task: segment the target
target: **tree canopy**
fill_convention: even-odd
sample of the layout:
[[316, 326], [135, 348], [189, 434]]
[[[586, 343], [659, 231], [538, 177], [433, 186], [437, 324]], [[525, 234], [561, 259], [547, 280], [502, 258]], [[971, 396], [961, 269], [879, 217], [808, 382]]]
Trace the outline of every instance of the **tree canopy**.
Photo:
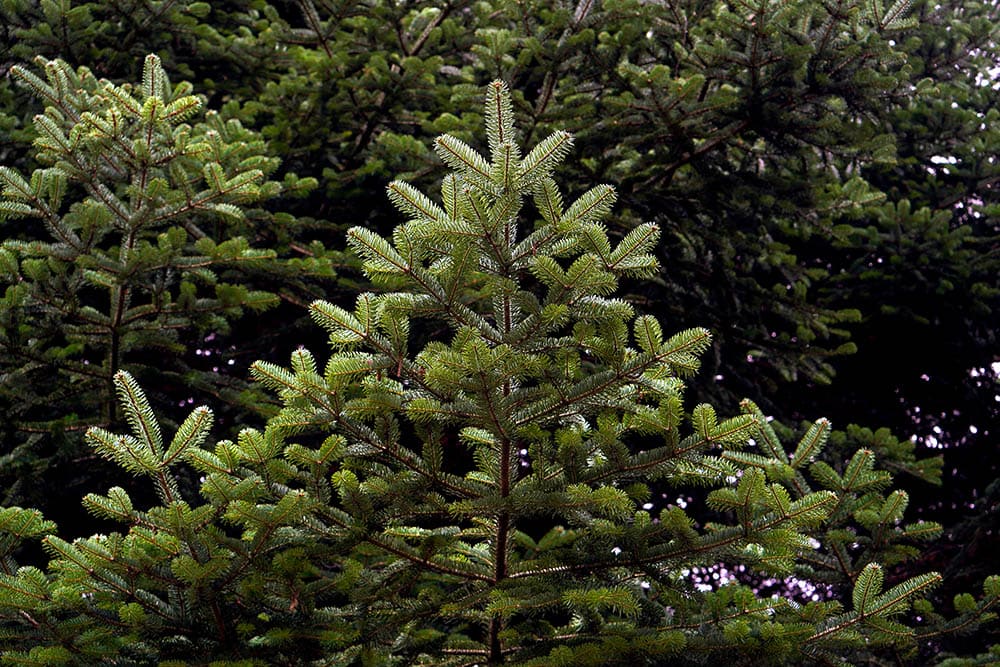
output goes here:
[[[314, 299], [351, 313], [361, 292], [404, 309], [400, 279], [372, 256], [363, 238], [420, 255], [435, 276], [456, 242], [430, 250], [429, 235], [462, 231], [400, 222], [430, 201], [456, 221], [442, 162], [468, 183], [476, 180], [437, 137], [445, 134], [485, 159], [491, 179], [504, 127], [481, 100], [492, 81], [503, 81], [519, 161], [554, 137], [573, 136], [551, 154], [566, 161], [553, 174], [566, 201], [578, 201], [613, 184], [617, 203], [599, 208], [604, 226], [588, 251], [601, 259], [655, 229], [642, 253], [657, 265], [592, 279], [556, 251], [553, 266], [535, 267], [524, 285], [500, 287], [463, 273], [451, 278], [472, 313], [507, 294], [548, 326], [590, 313], [559, 314], [538, 290], [571, 283], [620, 304], [611, 353], [588, 346], [572, 372], [597, 374], [639, 339], [625, 312], [654, 318], [664, 333], [702, 328], [711, 334], [695, 375], [684, 376], [683, 422], [706, 433], [716, 424], [700, 406], [749, 419], [775, 443], [768, 455], [812, 441], [818, 416], [836, 425], [803, 480], [834, 493], [859, 493], [843, 480], [851, 469], [889, 472], [854, 509], [830, 513], [807, 534], [847, 566], [826, 582], [822, 564], [795, 562], [834, 599], [847, 600], [872, 562], [884, 566], [889, 589], [940, 570], [935, 602], [982, 586], [996, 545], [998, 368], [997, 86], [999, 9], [990, 2], [589, 2], [374, 2], [126, 3], [14, 0], [0, 4], [0, 281], [0, 469], [7, 504], [39, 507], [68, 540], [114, 529], [77, 510], [76, 498], [117, 485], [138, 507], [169, 503], [118, 457], [102, 463], [82, 434], [122, 432], [136, 425], [119, 391], [134, 381], [165, 430], [185, 428], [192, 404], [208, 403], [217, 422], [212, 436], [247, 448], [246, 428], [257, 428], [273, 450], [253, 466], [307, 466], [304, 460], [278, 458], [289, 443], [275, 425], [287, 417], [289, 395], [245, 377], [252, 361], [276, 364], [299, 348], [324, 349], [328, 332], [308, 322]], [[649, 498], [626, 484], [608, 484], [652, 516], [681, 500], [698, 531], [739, 512], [716, 490], [681, 485], [668, 476], [646, 482]], [[430, 306], [417, 303], [420, 325], [404, 335], [417, 369], [420, 349], [454, 367], [459, 385], [475, 342], [453, 317], [434, 323]], [[809, 494], [773, 465], [744, 458], [748, 450], [729, 454], [728, 464], [764, 471], [738, 481], [748, 494], [780, 486], [798, 503]], [[884, 537], [909, 503], [905, 519], [944, 524], [941, 539], [918, 546]], [[980, 630], [972, 643], [944, 633], [917, 643], [923, 655], [986, 651], [995, 630]], [[226, 503], [204, 491], [199, 470], [167, 457], [186, 502]], [[441, 435], [460, 477], [486, 462], [475, 454], [485, 441]], [[600, 623], [644, 624], [605, 602], [562, 604]], [[760, 592], [777, 575], [749, 561], [739, 581]], [[394, 536], [446, 550], [469, 536]], [[5, 554], [41, 566], [43, 556], [12, 537]], [[27, 513], [13, 536], [40, 536], [54, 529]], [[399, 376], [403, 366], [368, 386], [357, 368], [343, 378], [366, 393]], [[542, 460], [530, 445], [513, 470], [531, 477]], [[526, 206], [550, 224], [532, 183], [522, 182]], [[415, 438], [434, 430], [406, 407]], [[523, 359], [514, 375], [545, 385]], [[918, 602], [916, 617], [950, 623]], [[784, 509], [764, 502], [741, 519]], [[962, 597], [960, 615], [986, 612]], [[360, 546], [362, 569], [380, 557]], [[514, 618], [475, 607], [482, 618]], [[507, 363], [490, 347], [495, 370]]]

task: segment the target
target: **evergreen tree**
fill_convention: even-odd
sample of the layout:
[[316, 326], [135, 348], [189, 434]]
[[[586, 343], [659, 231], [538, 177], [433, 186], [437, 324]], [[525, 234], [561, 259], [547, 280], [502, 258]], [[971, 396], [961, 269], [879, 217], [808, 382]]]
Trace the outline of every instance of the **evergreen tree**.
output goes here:
[[[480, 85], [497, 76], [514, 83], [528, 141], [537, 141], [558, 126], [574, 132], [591, 153], [567, 178], [573, 191], [607, 180], [619, 183], [624, 206], [613, 226], [619, 231], [654, 214], [664, 230], [665, 290], [647, 288], [644, 296], [681, 322], [703, 304], [718, 345], [708, 364], [728, 368], [722, 387], [702, 383], [707, 395], [735, 406], [742, 394], [769, 397], [781, 382], [830, 380], [833, 357], [853, 350], [848, 326], [860, 316], [854, 304], [824, 303], [818, 295], [831, 273], [814, 240], [826, 237], [845, 209], [866, 208], [879, 199], [857, 175], [862, 163], [892, 160], [893, 140], [885, 112], [912, 92], [905, 51], [893, 41], [915, 27], [902, 2], [883, 7], [812, 2], [739, 7], [697, 2], [515, 3], [372, 3], [304, 2], [242, 8], [185, 1], [161, 13], [141, 4], [108, 10], [102, 3], [14, 4], [20, 44], [10, 52], [22, 60], [35, 52], [108, 68], [107, 76], [129, 80], [131, 59], [111, 50], [117, 43], [162, 54], [171, 70], [193, 79], [210, 95], [233, 100], [228, 112], [255, 126], [296, 173], [323, 178], [325, 186], [297, 210], [328, 219], [379, 228], [391, 213], [376, 194], [393, 173], [403, 172], [428, 186], [434, 156], [425, 146], [442, 131], [468, 140], [477, 129], [478, 113], [447, 114], [453, 104], [469, 104]], [[77, 15], [104, 16], [117, 10], [136, 12], [136, 19], [81, 22]], [[59, 40], [94, 46], [66, 54]], [[71, 37], [53, 38], [55, 24]]]
[[[655, 276], [658, 225], [641, 223], [614, 244], [602, 222], [616, 198], [611, 186], [597, 185], [566, 206], [552, 173], [573, 145], [571, 135], [557, 131], [522, 155], [505, 84], [490, 84], [485, 107], [488, 159], [454, 136], [440, 136], [434, 149], [453, 172], [442, 181], [440, 204], [405, 182], [390, 183], [389, 198], [408, 219], [389, 239], [357, 226], [347, 236], [378, 291], [360, 294], [352, 311], [318, 300], [309, 312], [328, 334], [332, 354], [322, 366], [306, 348], [293, 353], [290, 368], [258, 361], [251, 372], [284, 403], [264, 430], [249, 429], [208, 449], [211, 410], [194, 409], [167, 444], [147, 398], [129, 373], [117, 371], [114, 381], [131, 434], [92, 428], [87, 437], [99, 454], [153, 484], [160, 504], [142, 511], [121, 487], [84, 499], [91, 512], [126, 524], [127, 531], [66, 542], [36, 511], [10, 507], [0, 513], [4, 573], [0, 574], [0, 615], [11, 664], [110, 664], [225, 660], [224, 664], [700, 664], [713, 659], [730, 664], [899, 664], [940, 632], [976, 628], [1000, 599], [1000, 578], [987, 578], [981, 599], [959, 595], [949, 622], [925, 598], [941, 579], [935, 572], [886, 582], [885, 568], [914, 555], [912, 545], [940, 531], [931, 523], [903, 524], [907, 498], [866, 448], [833, 466], [818, 460], [831, 431], [821, 418], [788, 450], [759, 408], [747, 400], [736, 417], [721, 419], [707, 403], [686, 412], [681, 392], [710, 342], [704, 328], [665, 336], [660, 322], [617, 297], [620, 279]], [[802, 603], [759, 595], [744, 585], [696, 586], [691, 570], [722, 563], [729, 568], [829, 583], [835, 599]], [[652, 513], [652, 484], [671, 493], [700, 487], [712, 520], [702, 523], [675, 503]], [[21, 541], [42, 536], [52, 559], [48, 572], [16, 565], [14, 550]], [[184, 494], [176, 474], [189, 464], [203, 475], [199, 497]]]
[[55, 457], [64, 464], [44, 473], [47, 483], [59, 487], [80, 480], [78, 434], [94, 424], [117, 425], [112, 377], [124, 367], [142, 379], [154, 373], [161, 391], [159, 406], [178, 405], [200, 387], [236, 402], [246, 385], [227, 375], [226, 359], [195, 365], [186, 349], [202, 346], [204, 336], [222, 338], [244, 313], [274, 307], [279, 295], [253, 288], [267, 272], [288, 278], [287, 290], [295, 290], [294, 273], [319, 277], [330, 268], [322, 262], [277, 262], [273, 250], [249, 247], [257, 225], [276, 220], [253, 205], [282, 191], [287, 194], [312, 185], [289, 175], [283, 184], [267, 180], [279, 161], [265, 154], [263, 141], [237, 121], [202, 111], [203, 102], [187, 83], [171, 85], [157, 56], [148, 56], [140, 85], [118, 85], [97, 78], [86, 68], [75, 70], [62, 61], [39, 61], [45, 80], [25, 68], [13, 68], [14, 76], [46, 101], [46, 112], [35, 117], [35, 158], [42, 166], [26, 177], [10, 167], [0, 167], [0, 219], [5, 220], [5, 239], [0, 246], [0, 277], [5, 291], [0, 303], [0, 429], [5, 447], [2, 468], [6, 499], [44, 503], [48, 490], [32, 483]]
[[920, 4], [913, 9], [921, 31], [902, 41], [914, 78], [935, 82], [930, 94], [912, 97], [892, 110], [890, 121], [896, 139], [898, 159], [895, 164], [865, 167], [865, 178], [886, 194], [887, 201], [859, 219], [854, 231], [838, 241], [837, 262], [847, 268], [823, 297], [835, 302], [869, 304], [855, 335], [866, 343], [838, 364], [840, 378], [829, 390], [816, 392], [816, 400], [833, 405], [834, 388], [843, 382], [864, 412], [845, 406], [837, 416], [850, 412], [859, 423], [881, 423], [903, 437], [910, 433], [921, 445], [944, 454], [945, 484], [942, 489], [914, 489], [914, 503], [924, 515], [950, 525], [946, 537], [923, 555], [928, 566], [943, 569], [949, 580], [959, 586], [981, 573], [984, 556], [1000, 548], [1000, 534], [996, 530], [996, 496], [1000, 467], [995, 455], [1000, 406], [998, 401], [997, 324], [1000, 307], [1000, 232], [997, 184], [1000, 172], [995, 156], [1000, 140], [997, 105], [1000, 93], [996, 77], [1000, 63], [1000, 7], [990, 1]]

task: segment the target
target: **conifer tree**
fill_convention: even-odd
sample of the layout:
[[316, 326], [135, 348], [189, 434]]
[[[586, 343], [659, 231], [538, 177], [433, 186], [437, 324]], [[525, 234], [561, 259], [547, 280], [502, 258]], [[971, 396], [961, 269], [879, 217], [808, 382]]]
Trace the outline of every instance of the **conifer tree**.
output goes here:
[[[113, 380], [131, 432], [120, 436], [100, 427], [87, 432], [96, 452], [153, 485], [160, 504], [142, 511], [122, 487], [84, 499], [91, 512], [125, 524], [125, 532], [64, 541], [36, 511], [10, 507], [0, 513], [0, 613], [7, 660], [13, 664], [112, 664], [225, 660], [224, 664], [522, 664], [549, 665], [668, 664], [898, 664], [938, 632], [978, 627], [1000, 599], [1000, 578], [987, 579], [982, 596], [956, 599], [957, 617], [946, 621], [926, 598], [941, 579], [935, 572], [887, 582], [886, 571], [939, 529], [930, 523], [903, 524], [907, 498], [865, 448], [833, 466], [818, 460], [831, 432], [828, 420], [817, 420], [796, 444], [787, 448], [758, 407], [746, 400], [739, 415], [721, 419], [707, 403], [686, 411], [682, 393], [710, 339], [704, 328], [665, 335], [661, 323], [617, 297], [621, 279], [653, 276], [658, 226], [641, 223], [614, 244], [602, 222], [616, 198], [612, 187], [599, 184], [566, 205], [553, 173], [572, 147], [572, 136], [558, 130], [523, 154], [506, 85], [496, 81], [486, 95], [487, 156], [451, 135], [438, 138], [434, 149], [449, 168], [438, 203], [404, 181], [390, 183], [389, 198], [407, 219], [389, 239], [360, 226], [347, 234], [376, 290], [359, 295], [352, 311], [318, 300], [309, 312], [329, 336], [330, 357], [322, 363], [305, 348], [294, 352], [289, 369], [263, 360], [252, 367], [254, 377], [279, 395], [284, 408], [264, 427], [207, 447], [212, 411], [198, 407], [167, 441], [146, 396], [129, 373], [118, 370]], [[698, 587], [691, 569], [720, 563], [749, 571], [829, 583], [836, 597], [804, 604], [759, 595], [741, 583]], [[699, 487], [713, 518], [703, 524], [675, 503], [651, 513], [652, 485], [672, 492]], [[41, 537], [52, 559], [48, 572], [17, 565], [14, 549], [24, 540]], [[185, 495], [176, 474], [188, 465], [203, 475], [199, 496]]]
[[[996, 547], [994, 436], [989, 425], [997, 421], [994, 314], [997, 308], [995, 123], [990, 123], [998, 94], [983, 75], [997, 65], [998, 8], [993, 2], [736, 4], [695, 2], [409, 3], [168, 3], [11, 0], [0, 4], [0, 161], [28, 177], [37, 166], [31, 153], [32, 116], [45, 109], [38, 98], [14, 87], [9, 67], [39, 54], [86, 66], [117, 83], [139, 79], [145, 53], [157, 52], [167, 71], [190, 79], [222, 116], [258, 129], [292, 169], [324, 176], [324, 189], [299, 202], [280, 201], [270, 207], [316, 217], [314, 236], [333, 239], [343, 224], [361, 224], [389, 232], [382, 181], [395, 171], [429, 192], [436, 192], [429, 138], [443, 130], [471, 142], [482, 116], [464, 105], [491, 76], [515, 81], [514, 104], [529, 145], [559, 126], [573, 131], [583, 159], [566, 165], [560, 179], [573, 192], [607, 180], [617, 184], [620, 202], [607, 221], [612, 238], [639, 219], [653, 219], [662, 229], [657, 279], [625, 284], [630, 302], [680, 327], [698, 324], [713, 329], [715, 347], [702, 358], [707, 370], [689, 380], [695, 396], [730, 411], [744, 394], [786, 423], [825, 413], [837, 424], [890, 425], [894, 431], [853, 427], [835, 434], [820, 457], [833, 466], [859, 448], [872, 449], [890, 470], [940, 480], [941, 458], [927, 460], [923, 440], [944, 444], [948, 485], [930, 488], [908, 483], [912, 515], [945, 519], [947, 540], [926, 548], [912, 572], [940, 568], [954, 589], [983, 578], [982, 556]], [[33, 457], [54, 451], [76, 458], [75, 434], [50, 421], [35, 428], [57, 428], [3, 461], [11, 479], [33, 475], [39, 481], [16, 488], [50, 498], [66, 484]], [[327, 256], [322, 243], [301, 241], [300, 228], [283, 215], [280, 224], [254, 226], [252, 247], [273, 249], [278, 255]], [[261, 326], [245, 326], [229, 339], [248, 355], [269, 354]], [[290, 307], [270, 315], [297, 339], [312, 341]], [[260, 273], [255, 288], [278, 293], [296, 274]], [[335, 298], [324, 285], [312, 283], [288, 299]], [[213, 383], [169, 388], [186, 396], [219, 389], [212, 374], [199, 376]], [[143, 377], [159, 410], [168, 388]], [[810, 426], [806, 421], [796, 433], [772, 422], [780, 437], [793, 442]], [[189, 344], [182, 365], [209, 368]], [[87, 413], [92, 408], [67, 402], [50, 414]], [[103, 477], [109, 473], [89, 462], [70, 472]], [[974, 503], [980, 519], [951, 528]], [[836, 369], [838, 376], [827, 390], [817, 385]], [[215, 405], [222, 423], [232, 423], [222, 404]], [[16, 432], [3, 452], [24, 442]]]
[[[991, 2], [946, 2], [914, 6], [913, 14], [920, 24], [919, 36], [902, 41], [915, 78], [935, 82], [929, 94], [912, 97], [892, 110], [891, 122], [898, 149], [897, 163], [866, 166], [865, 177], [887, 195], [887, 201], [859, 220], [854, 232], [838, 241], [836, 250], [849, 270], [828, 290], [827, 299], [871, 304], [856, 335], [867, 343], [839, 364], [841, 382], [855, 388], [863, 413], [850, 408], [859, 423], [882, 423], [898, 434], [912, 433], [917, 440], [945, 452], [946, 486], [915, 496], [914, 502], [935, 516], [960, 525], [925, 555], [926, 560], [947, 563], [946, 576], [956, 582], [981, 571], [980, 554], [995, 553], [1000, 544], [995, 511], [1000, 464], [995, 456], [1000, 404], [997, 400], [997, 314], [1000, 310], [1000, 228], [998, 224], [1000, 167], [995, 157], [1000, 141], [1000, 84], [996, 79], [1000, 66], [1000, 6]], [[829, 402], [831, 390], [817, 393], [817, 400]], [[971, 521], [965, 515], [974, 507], [978, 519]]]
[[817, 299], [816, 289], [830, 276], [823, 260], [814, 261], [815, 242], [846, 215], [872, 206], [880, 198], [857, 173], [861, 165], [893, 160], [893, 144], [883, 122], [886, 106], [911, 93], [906, 60], [893, 39], [915, 24], [906, 14], [908, 3], [760, 3], [643, 2], [625, 1], [568, 4], [549, 16], [525, 4], [507, 3], [508, 26], [483, 28], [476, 53], [482, 70], [509, 80], [520, 90], [517, 109], [529, 117], [529, 137], [534, 142], [554, 125], [573, 131], [591, 152], [567, 177], [584, 185], [609, 179], [619, 184], [623, 206], [618, 223], [653, 218], [665, 229], [661, 250], [666, 285], [647, 284], [637, 297], [649, 300], [680, 321], [710, 326], [721, 345], [706, 362], [726, 369], [722, 386], [701, 385], [705, 396], [734, 405], [746, 391], [765, 399], [780, 383], [829, 382], [835, 369], [830, 360], [853, 351], [849, 328], [861, 315], [850, 303], [833, 305]]
[[[311, 185], [290, 175], [283, 184], [267, 180], [279, 161], [266, 154], [261, 139], [237, 121], [202, 111], [203, 102], [187, 83], [171, 85], [157, 56], [147, 57], [141, 83], [118, 85], [98, 78], [85, 68], [74, 70], [64, 62], [39, 60], [45, 79], [26, 68], [14, 67], [12, 75], [46, 102], [46, 113], [35, 116], [35, 158], [42, 166], [26, 176], [11, 167], [0, 167], [0, 219], [4, 224], [4, 239], [0, 247], [0, 279], [5, 293], [0, 301], [0, 433], [4, 446], [2, 469], [6, 498], [44, 502], [46, 486], [33, 495], [29, 481], [40, 475], [51, 458], [74, 460], [81, 456], [78, 437], [88, 426], [117, 424], [112, 377], [126, 366], [139, 378], [153, 370], [162, 389], [159, 406], [186, 400], [197, 386], [234, 400], [245, 385], [227, 378], [224, 359], [197, 367], [186, 352], [207, 335], [222, 338], [243, 314], [275, 306], [278, 294], [253, 288], [260, 274], [275, 273], [289, 277], [287, 289], [294, 290], [293, 274], [320, 276], [330, 269], [320, 261], [283, 267], [272, 250], [250, 248], [256, 225], [273, 218], [253, 208], [257, 203], [282, 191], [288, 194]], [[77, 464], [45, 473], [48, 484], [60, 486], [80, 478]]]

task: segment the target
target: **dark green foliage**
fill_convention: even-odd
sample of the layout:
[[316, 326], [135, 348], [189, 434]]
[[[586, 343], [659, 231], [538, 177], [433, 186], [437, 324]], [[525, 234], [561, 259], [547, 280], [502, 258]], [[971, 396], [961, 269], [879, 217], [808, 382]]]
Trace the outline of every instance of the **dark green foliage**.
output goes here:
[[[914, 544], [934, 537], [940, 528], [928, 523], [903, 524], [907, 498], [866, 448], [834, 466], [821, 462], [831, 425], [821, 418], [787, 449], [756, 405], [745, 400], [739, 415], [723, 419], [706, 403], [685, 411], [681, 392], [710, 342], [704, 328], [665, 335], [659, 321], [616, 297], [620, 279], [654, 275], [658, 226], [644, 223], [612, 243], [603, 224], [616, 197], [612, 187], [600, 184], [566, 205], [551, 173], [571, 147], [571, 135], [558, 131], [522, 154], [505, 84], [489, 85], [485, 108], [489, 152], [486, 158], [455, 137], [441, 136], [434, 148], [452, 171], [442, 182], [440, 204], [403, 181], [389, 184], [389, 198], [407, 219], [389, 239], [358, 226], [347, 237], [378, 292], [361, 293], [352, 311], [318, 300], [309, 312], [329, 336], [331, 355], [323, 365], [304, 347], [293, 353], [290, 368], [258, 361], [252, 375], [280, 397], [283, 408], [264, 427], [206, 447], [212, 411], [194, 409], [167, 443], [148, 400], [131, 375], [118, 370], [113, 379], [130, 434], [91, 428], [87, 437], [98, 454], [150, 483], [160, 502], [143, 511], [120, 486], [83, 500], [93, 514], [125, 524], [126, 531], [67, 541], [49, 533], [42, 541], [52, 558], [47, 572], [15, 562], [15, 546], [53, 530], [34, 510], [7, 509], [0, 526], [6, 550], [0, 597], [7, 661], [13, 664], [98, 664], [250, 660], [241, 664], [700, 664], [709, 659], [737, 665], [891, 661], [914, 658], [921, 642], [950, 629], [979, 627], [1000, 599], [1000, 580], [990, 576], [979, 599], [967, 594], [956, 599], [953, 621], [934, 611], [926, 595], [941, 582], [937, 572], [886, 582], [883, 566], [912, 558]], [[736, 584], [700, 589], [688, 576], [691, 569], [721, 564], [766, 575], [798, 577], [833, 586], [840, 599], [799, 604]], [[671, 493], [704, 488], [707, 523], [674, 504], [652, 512], [651, 486]], [[176, 473], [189, 466], [202, 475], [199, 494], [183, 492]], [[416, 328], [436, 332], [422, 345], [410, 340]], [[912, 608], [927, 616], [913, 627]]]
[[[946, 540], [925, 551], [926, 562], [946, 568], [949, 582], [972, 581], [981, 569], [980, 559], [1000, 546], [989, 499], [1000, 472], [995, 454], [1000, 404], [997, 400], [997, 325], [1000, 308], [1000, 266], [997, 197], [997, 101], [1000, 95], [995, 78], [999, 63], [997, 41], [1000, 11], [994, 2], [919, 3], [911, 10], [921, 29], [896, 37], [920, 92], [893, 106], [888, 119], [897, 146], [895, 164], [866, 165], [863, 177], [887, 195], [887, 201], [864, 212], [847, 235], [838, 238], [830, 260], [844, 269], [824, 291], [823, 301], [861, 307], [865, 318], [854, 330], [859, 352], [838, 362], [838, 382], [813, 396], [836, 419], [889, 427], [903, 439], [910, 434], [945, 453], [943, 488], [913, 487], [911, 504], [926, 517], [966, 526], [961, 530], [947, 530]], [[968, 520], [973, 505], [979, 520]]]

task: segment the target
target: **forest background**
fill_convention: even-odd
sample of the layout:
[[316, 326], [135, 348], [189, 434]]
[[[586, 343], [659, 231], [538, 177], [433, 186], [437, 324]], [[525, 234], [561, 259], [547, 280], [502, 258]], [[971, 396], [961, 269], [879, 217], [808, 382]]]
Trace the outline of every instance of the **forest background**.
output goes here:
[[[219, 438], [278, 413], [279, 402], [248, 379], [253, 360], [285, 360], [298, 347], [322, 348], [326, 335], [309, 323], [305, 307], [316, 298], [348, 306], [366, 283], [359, 259], [341, 241], [347, 227], [362, 226], [386, 235], [401, 222], [384, 191], [396, 177], [432, 193], [440, 187], [440, 161], [430, 148], [442, 132], [481, 145], [483, 89], [494, 78], [508, 82], [524, 145], [531, 146], [558, 129], [575, 136], [574, 154], [557, 176], [569, 194], [612, 183], [619, 197], [607, 223], [613, 238], [651, 220], [662, 230], [655, 279], [626, 281], [627, 301], [677, 330], [698, 326], [711, 330], [714, 342], [688, 392], [732, 414], [744, 397], [754, 400], [782, 433], [794, 434], [821, 415], [834, 423], [833, 447], [845, 457], [861, 446], [877, 452], [910, 498], [909, 517], [942, 523], [944, 534], [896, 566], [894, 577], [931, 570], [943, 572], [942, 599], [981, 585], [1000, 546], [998, 469], [1000, 246], [999, 8], [994, 2], [717, 2], [713, 0], [577, 2], [190, 2], [3, 0], [0, 4], [0, 165], [37, 177], [50, 205], [33, 216], [7, 201], [0, 259], [0, 477], [4, 504], [39, 507], [71, 537], [104, 529], [75, 499], [114, 483], [143, 498], [143, 484], [96, 456], [82, 441], [87, 427], [122, 428], [113, 377], [125, 369], [144, 387], [163, 422], [179, 424], [193, 404], [211, 404]], [[63, 159], [57, 124], [103, 110], [90, 80], [141, 82], [154, 53], [173, 84], [187, 80], [209, 114], [197, 117], [193, 139], [212, 144], [218, 169], [177, 159], [160, 187], [172, 203], [170, 233], [152, 233], [131, 266], [115, 266], [125, 234], [101, 213], [76, 203], [105, 186], [87, 165], [115, 159], [105, 146], [83, 142], [68, 182], [43, 183], [46, 167]], [[138, 176], [118, 162], [125, 187]], [[178, 122], [196, 110], [176, 107]], [[79, 66], [94, 76], [72, 79]]]

